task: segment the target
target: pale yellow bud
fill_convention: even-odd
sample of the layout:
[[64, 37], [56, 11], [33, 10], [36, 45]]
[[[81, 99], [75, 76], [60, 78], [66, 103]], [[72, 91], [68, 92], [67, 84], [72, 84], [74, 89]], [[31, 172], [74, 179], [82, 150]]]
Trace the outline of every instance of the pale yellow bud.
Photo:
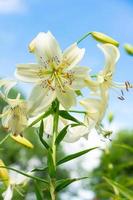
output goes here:
[[10, 179], [8, 172], [8, 171], [5, 167], [4, 169], [5, 165], [1, 159], [0, 160], [0, 180], [4, 182], [3, 183], [7, 186], [9, 185]]
[[15, 136], [14, 135], [10, 135], [12, 139], [21, 144], [29, 148], [33, 148], [34, 146], [33, 145], [30, 141], [23, 137], [19, 135]]
[[100, 32], [91, 32], [92, 37], [96, 40], [102, 43], [109, 43], [113, 45], [118, 47], [119, 45], [119, 43], [115, 40], [109, 36], [106, 35]]
[[29, 45], [28, 48], [30, 53], [33, 53], [35, 50], [35, 43], [34, 38]]
[[127, 44], [125, 44], [124, 47], [126, 51], [129, 55], [133, 55], [133, 45]]
[[111, 111], [108, 115], [108, 119], [109, 123], [112, 123], [114, 119], [114, 116], [112, 112]]

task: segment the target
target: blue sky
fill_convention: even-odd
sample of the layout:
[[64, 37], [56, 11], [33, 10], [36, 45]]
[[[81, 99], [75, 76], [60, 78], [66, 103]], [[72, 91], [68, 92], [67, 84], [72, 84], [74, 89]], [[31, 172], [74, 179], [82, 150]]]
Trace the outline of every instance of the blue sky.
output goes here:
[[[133, 57], [126, 55], [122, 47], [125, 42], [133, 43], [133, 5], [132, 0], [113, 0], [109, 1], [105, 0], [55, 0], [5, 0], [1, 0], [0, 3], [0, 76], [7, 77], [13, 77], [16, 63], [25, 63], [34, 61], [34, 56], [28, 53], [28, 43], [36, 36], [38, 32], [43, 31], [45, 32], [49, 30], [55, 35], [63, 49], [73, 42], [80, 38], [84, 33], [91, 31], [101, 31], [113, 37], [121, 43], [120, 51], [121, 53], [121, 57], [117, 67], [115, 78], [116, 81], [123, 81], [128, 80], [133, 83]], [[132, 127], [133, 103], [133, 90], [127, 96], [126, 102], [121, 102], [117, 100], [117, 95], [112, 92], [110, 110], [116, 112], [116, 126], [123, 127]], [[97, 42], [89, 38], [79, 45], [86, 48], [86, 55], [81, 64], [86, 65], [92, 68], [94, 73], [98, 71], [103, 67], [104, 59], [102, 54], [96, 46]], [[24, 88], [29, 86], [25, 85]]]

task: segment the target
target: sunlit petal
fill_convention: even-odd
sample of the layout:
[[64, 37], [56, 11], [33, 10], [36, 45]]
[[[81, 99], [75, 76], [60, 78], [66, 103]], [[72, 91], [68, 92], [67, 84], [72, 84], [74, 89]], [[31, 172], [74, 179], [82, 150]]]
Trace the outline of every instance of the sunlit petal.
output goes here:
[[75, 66], [80, 62], [84, 55], [85, 51], [86, 50], [82, 48], [82, 49], [79, 48], [75, 42], [74, 44], [73, 44], [64, 51], [63, 55], [63, 59], [66, 63], [66, 64], [69, 69], [74, 67]]

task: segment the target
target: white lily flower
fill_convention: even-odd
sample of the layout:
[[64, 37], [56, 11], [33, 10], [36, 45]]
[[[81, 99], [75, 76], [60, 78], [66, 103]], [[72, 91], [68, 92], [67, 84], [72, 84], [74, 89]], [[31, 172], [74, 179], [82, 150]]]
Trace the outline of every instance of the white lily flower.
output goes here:
[[[30, 52], [34, 53], [38, 61], [38, 64], [21, 64], [17, 65], [16, 74], [15, 72], [17, 78], [25, 82], [30, 82], [35, 83], [35, 87], [33, 89], [29, 99], [31, 108], [40, 107], [39, 112], [51, 104], [54, 99], [57, 98], [63, 107], [67, 109], [76, 104], [76, 99], [75, 90], [79, 90], [87, 85], [83, 82], [87, 76], [88, 67], [78, 67], [77, 65], [84, 56], [85, 49], [79, 49], [76, 43], [73, 44], [62, 53], [62, 51], [58, 43], [54, 37], [50, 32], [45, 33], [41, 32], [33, 40], [30, 44], [29, 47]], [[38, 110], [35, 112], [38, 113]]]
[[0, 94], [0, 98], [1, 98], [9, 105], [6, 105], [3, 109], [2, 115], [1, 113], [0, 116], [2, 123], [3, 127], [12, 133], [14, 135], [10, 135], [12, 139], [21, 144], [29, 148], [33, 148], [33, 146], [30, 141], [23, 137], [22, 134], [28, 125], [28, 117], [29, 113], [27, 103], [25, 100], [21, 99], [20, 98], [20, 94], [17, 95], [16, 99], [12, 99], [8, 97], [8, 95], [10, 91], [11, 88], [16, 85], [16, 82], [14, 81], [8, 80], [2, 79], [4, 80], [0, 80], [0, 90], [1, 88]]
[[8, 105], [4, 107], [3, 112], [0, 116], [1, 118], [2, 116], [2, 124], [5, 129], [7, 129], [13, 133], [13, 135], [21, 135], [24, 130], [27, 126], [27, 119], [26, 106], [26, 102], [18, 98], [14, 99], [9, 99], [10, 98], [6, 99], [6, 101], [8, 104]]
[[115, 70], [117, 61], [119, 60], [120, 55], [119, 51], [117, 47], [111, 44], [105, 43], [107, 44], [98, 44], [98, 46], [102, 51], [104, 53], [105, 59], [105, 65], [104, 69], [97, 74], [97, 76], [96, 81], [95, 81], [90, 78], [87, 79], [86, 82], [89, 87], [90, 88], [94, 91], [96, 91], [100, 89], [104, 94], [104, 90], [105, 91], [111, 88], [126, 88], [128, 91], [128, 87], [132, 87], [132, 85], [130, 85], [128, 81], [125, 85], [125, 83], [121, 83], [115, 82], [113, 81], [113, 77]]
[[85, 108], [86, 112], [87, 113], [85, 118], [86, 120], [86, 125], [87, 125], [91, 128], [89, 129], [95, 128], [99, 133], [102, 129], [101, 128], [101, 122], [105, 114], [108, 104], [108, 92], [106, 91], [107, 92], [103, 95], [99, 96], [96, 97], [98, 98], [90, 98], [80, 101], [80, 104]]

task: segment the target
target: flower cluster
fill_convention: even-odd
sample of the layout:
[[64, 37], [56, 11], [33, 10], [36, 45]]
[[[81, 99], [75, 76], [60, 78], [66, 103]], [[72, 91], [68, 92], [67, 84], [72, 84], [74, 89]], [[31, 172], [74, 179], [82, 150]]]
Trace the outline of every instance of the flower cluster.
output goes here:
[[[105, 136], [109, 135], [112, 131], [105, 130], [102, 124], [103, 119], [108, 106], [111, 88], [116, 90], [119, 92], [118, 99], [123, 101], [125, 99], [124, 92], [129, 90], [133, 85], [128, 82], [122, 83], [114, 82], [113, 77], [115, 73], [116, 65], [119, 59], [120, 55], [118, 47], [119, 43], [113, 39], [101, 33], [95, 32], [89, 33], [76, 43], [73, 44], [65, 50], [62, 51], [55, 37], [49, 32], [45, 33], [40, 33], [33, 39], [29, 45], [29, 51], [36, 56], [37, 63], [22, 64], [18, 64], [15, 73], [17, 80], [33, 84], [32, 90], [27, 100], [24, 99], [21, 94], [16, 92], [16, 98], [11, 97], [11, 91], [16, 85], [18, 81], [3, 79], [0, 80], [0, 99], [6, 104], [0, 115], [1, 120], [1, 124], [5, 130], [9, 133], [10, 138], [23, 145], [30, 148], [34, 148], [31, 142], [24, 137], [24, 133], [27, 128], [34, 127], [42, 144], [46, 149], [47, 160], [48, 166], [43, 169], [48, 169], [48, 180], [44, 180], [38, 177], [31, 176], [30, 174], [24, 173], [5, 166], [3, 161], [0, 159], [0, 179], [6, 187], [5, 191], [2, 195], [4, 200], [8, 200], [12, 199], [14, 190], [19, 191], [19, 187], [24, 185], [28, 180], [25, 176], [42, 181], [48, 186], [50, 195], [52, 200], [56, 200], [56, 193], [60, 189], [62, 189], [74, 181], [83, 179], [87, 177], [70, 179], [56, 180], [56, 168], [57, 166], [82, 155], [98, 147], [96, 147], [72, 154], [58, 161], [56, 152], [57, 148], [61, 141], [72, 143], [80, 139], [81, 137], [88, 138], [88, 134], [95, 128], [99, 134]], [[78, 44], [90, 34], [95, 39], [103, 44], [98, 44], [98, 46], [103, 53], [105, 58], [105, 65], [102, 70], [95, 75], [90, 74], [91, 69], [88, 67], [80, 66], [79, 63], [82, 59], [85, 53], [85, 49], [78, 47]], [[9, 172], [10, 169], [20, 173], [24, 176], [19, 177], [18, 180], [14, 180]], [[71, 108], [77, 105], [78, 101], [85, 110], [72, 110]], [[81, 121], [70, 114], [73, 113], [83, 114], [83, 117]], [[84, 99], [83, 95], [83, 88], [86, 88], [88, 97]], [[83, 99], [79, 100], [78, 96], [82, 97]], [[109, 119], [112, 120], [112, 115]]]
[[[86, 99], [80, 100], [80, 104], [85, 108], [84, 115], [85, 113], [84, 121], [77, 126], [71, 126], [71, 120], [65, 118], [61, 116], [59, 118], [59, 132], [66, 126], [68, 126], [66, 135], [63, 141], [74, 142], [84, 136], [86, 137], [93, 127], [99, 132], [103, 134], [105, 130], [102, 128], [101, 123], [108, 105], [109, 93], [110, 88], [120, 88], [121, 93], [118, 97], [119, 99], [124, 100], [124, 94], [122, 89], [127, 90], [133, 86], [128, 82], [121, 84], [113, 81], [113, 76], [115, 72], [116, 64], [120, 56], [118, 48], [112, 44], [112, 39], [110, 43], [98, 44], [98, 46], [105, 56], [105, 67], [93, 78], [90, 74], [90, 68], [79, 66], [79, 63], [84, 56], [85, 50], [78, 47], [76, 42], [65, 50], [62, 51], [56, 39], [50, 32], [44, 33], [41, 32], [33, 39], [29, 45], [29, 51], [35, 55], [37, 63], [22, 64], [18, 64], [15, 73], [16, 78], [24, 82], [33, 83], [34, 85], [30, 95], [27, 101], [21, 98], [20, 94], [17, 95], [16, 99], [9, 98], [9, 93], [12, 87], [15, 87], [16, 81], [0, 80], [0, 96], [7, 104], [0, 115], [3, 127], [13, 134], [13, 138], [23, 136], [23, 131], [27, 128], [31, 118], [36, 118], [43, 113], [48, 111], [54, 101], [57, 99], [62, 110], [69, 112], [71, 107], [77, 105], [77, 93], [81, 91], [82, 88], [89, 88], [88, 92], [91, 96]], [[44, 130], [48, 135], [52, 135], [52, 126], [53, 120], [52, 113], [44, 119]], [[31, 146], [28, 141], [23, 143], [28, 146]]]

